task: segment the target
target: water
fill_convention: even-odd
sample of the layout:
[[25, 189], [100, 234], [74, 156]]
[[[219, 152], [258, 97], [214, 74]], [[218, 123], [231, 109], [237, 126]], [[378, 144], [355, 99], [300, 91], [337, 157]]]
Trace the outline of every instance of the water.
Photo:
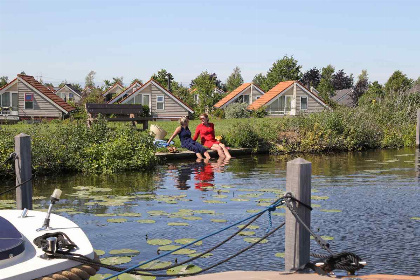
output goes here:
[[[110, 250], [127, 248], [140, 250], [140, 254], [134, 257], [127, 265], [131, 266], [157, 256], [157, 246], [147, 244], [146, 236], [150, 239], [161, 238], [173, 240], [184, 238], [198, 238], [251, 215], [247, 210], [261, 210], [258, 199], [264, 204], [277, 198], [276, 190], [285, 190], [286, 162], [297, 156], [278, 156], [259, 155], [233, 159], [227, 166], [214, 160], [208, 164], [191, 162], [172, 162], [159, 166], [155, 171], [146, 173], [128, 173], [109, 176], [88, 176], [74, 175], [39, 178], [35, 180], [34, 196], [49, 196], [55, 188], [61, 188], [65, 194], [54, 210], [64, 210], [61, 214], [73, 220], [86, 232], [94, 247], [105, 251], [108, 258]], [[369, 264], [358, 274], [370, 274], [379, 273], [420, 275], [420, 220], [411, 218], [420, 217], [420, 202], [419, 173], [415, 167], [416, 149], [399, 150], [382, 150], [324, 155], [303, 155], [305, 159], [312, 162], [312, 187], [314, 196], [329, 198], [324, 200], [313, 200], [312, 227], [321, 235], [335, 238], [330, 242], [333, 252], [351, 251], [361, 256]], [[233, 270], [284, 270], [284, 259], [275, 257], [276, 253], [284, 252], [284, 227], [271, 236], [267, 244], [259, 244], [249, 251], [209, 271], [213, 272]], [[212, 258], [201, 258], [193, 263], [206, 267], [229, 256], [248, 245], [241, 235], [213, 252]], [[202, 217], [201, 221], [186, 220], [179, 216], [150, 216], [147, 211], [158, 210], [177, 214], [180, 209], [199, 210], [215, 210], [215, 215], [194, 213], [194, 217]], [[232, 230], [204, 241], [202, 246], [194, 246], [190, 248], [202, 253], [234, 232]], [[120, 206], [99, 205], [92, 202], [94, 197], [99, 198], [105, 194], [120, 198]], [[255, 230], [255, 237], [261, 237], [269, 226], [268, 215], [264, 214], [256, 223], [260, 228]], [[108, 192], [87, 193], [78, 191], [76, 186], [91, 186], [113, 189]], [[140, 212], [142, 217], [100, 217], [95, 214]], [[275, 212], [282, 214], [273, 216], [273, 226], [283, 222], [285, 209], [281, 208]], [[47, 208], [48, 199], [42, 198], [35, 201], [38, 207]], [[108, 223], [109, 218], [127, 218], [127, 223]], [[165, 259], [182, 261], [188, 257], [183, 255], [175, 255]], [[152, 219], [157, 222], [153, 224], [137, 223], [138, 219]], [[320, 253], [324, 253], [313, 240], [311, 250]], [[188, 223], [188, 226], [168, 226], [173, 222]], [[227, 220], [224, 224], [212, 220]], [[145, 194], [153, 194], [153, 196], [141, 196]], [[102, 268], [101, 273], [109, 272]]]

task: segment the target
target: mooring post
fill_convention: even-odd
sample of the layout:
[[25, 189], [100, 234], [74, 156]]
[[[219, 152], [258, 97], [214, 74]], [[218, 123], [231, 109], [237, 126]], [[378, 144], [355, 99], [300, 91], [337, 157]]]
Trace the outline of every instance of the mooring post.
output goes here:
[[16, 188], [16, 199], [17, 209], [22, 209], [26, 208], [32, 211], [32, 180], [30, 180], [32, 176], [32, 170], [31, 147], [31, 136], [21, 133], [15, 137], [15, 150], [16, 156], [15, 163], [16, 181], [16, 185], [27, 182]]
[[416, 134], [416, 147], [419, 148], [420, 144], [420, 109], [417, 109], [417, 117]]
[[[286, 210], [286, 216], [285, 220], [286, 224], [285, 235], [285, 272], [291, 272], [296, 270], [301, 266], [309, 262], [310, 260], [310, 233], [300, 224], [289, 210]], [[311, 162], [307, 161], [302, 158], [297, 158], [287, 163], [286, 186], [286, 192], [291, 192], [296, 199], [308, 205], [311, 205]], [[293, 204], [299, 216], [304, 222], [304, 223], [310, 227], [311, 214], [309, 209], [298, 203], [293, 201]]]

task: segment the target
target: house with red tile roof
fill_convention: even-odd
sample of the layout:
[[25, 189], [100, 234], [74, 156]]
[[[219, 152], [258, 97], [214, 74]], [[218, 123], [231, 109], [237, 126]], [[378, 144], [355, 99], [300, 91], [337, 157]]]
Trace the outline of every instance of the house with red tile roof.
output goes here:
[[0, 117], [3, 119], [19, 120], [28, 119], [61, 119], [76, 109], [67, 103], [47, 87], [38, 81], [32, 76], [19, 74], [15, 79], [0, 89], [0, 106], [1, 110]]
[[105, 101], [106, 102], [110, 101], [114, 97], [118, 95], [126, 89], [119, 83], [117, 81], [116, 83], [104, 92], [102, 95], [104, 97]]
[[215, 108], [224, 108], [230, 104], [235, 103], [245, 103], [249, 105], [250, 104], [264, 95], [264, 91], [257, 86], [252, 83], [244, 83], [234, 90], [227, 95], [214, 105]]
[[134, 92], [142, 86], [143, 84], [139, 82], [135, 81], [128, 87], [123, 91], [120, 93], [116, 95], [110, 100], [106, 103], [111, 104], [118, 103], [118, 102], [126, 97], [130, 94]]
[[256, 110], [262, 107], [265, 107], [268, 115], [272, 116], [293, 115], [298, 115], [304, 113], [309, 113], [322, 111], [326, 109], [331, 109], [316, 93], [312, 92], [297, 81], [285, 81], [278, 84], [258, 99], [248, 106], [248, 110]]
[[65, 101], [71, 101], [77, 103], [81, 100], [82, 96], [82, 93], [81, 93], [75, 88], [70, 84], [65, 84], [65, 85], [58, 89], [55, 93], [57, 95]]
[[125, 104], [139, 104], [148, 105], [151, 115], [155, 119], [161, 119], [178, 120], [180, 117], [187, 116], [194, 113], [194, 110], [187, 105], [165, 88], [157, 82], [151, 79], [135, 91], [129, 94], [129, 95], [116, 103]]

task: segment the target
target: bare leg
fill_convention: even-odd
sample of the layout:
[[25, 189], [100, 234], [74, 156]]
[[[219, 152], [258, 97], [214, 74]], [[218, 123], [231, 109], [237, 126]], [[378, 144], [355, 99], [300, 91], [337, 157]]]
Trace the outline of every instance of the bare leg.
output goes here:
[[210, 159], [211, 157], [207, 151], [204, 153], [204, 155], [206, 159]]
[[197, 158], [201, 160], [204, 159], [201, 154], [202, 153], [196, 153]]
[[219, 144], [221, 148], [222, 148], [227, 160], [228, 160], [232, 157], [229, 152], [225, 145], [221, 143]]
[[225, 155], [222, 149], [218, 144], [214, 144], [211, 148], [213, 150], [217, 151], [217, 152], [219, 156], [219, 157], [224, 158], [225, 158]]

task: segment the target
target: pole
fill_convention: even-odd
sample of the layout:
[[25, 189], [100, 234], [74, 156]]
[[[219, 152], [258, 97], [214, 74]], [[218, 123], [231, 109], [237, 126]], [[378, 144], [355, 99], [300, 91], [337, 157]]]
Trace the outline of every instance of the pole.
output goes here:
[[[285, 248], [285, 272], [291, 272], [296, 270], [301, 266], [309, 262], [310, 260], [310, 234], [305, 229], [295, 218], [290, 211], [286, 211]], [[305, 160], [301, 158], [297, 158], [287, 163], [286, 184], [286, 192], [291, 192], [294, 197], [307, 205], [311, 205], [311, 162]], [[293, 201], [294, 206], [298, 214], [302, 219], [306, 225], [310, 226], [310, 221], [311, 217], [310, 210], [296, 202]]]
[[16, 188], [16, 199], [17, 209], [22, 209], [26, 208], [32, 211], [32, 181], [30, 180], [32, 176], [31, 144], [31, 140], [30, 136], [22, 133], [14, 137], [16, 158], [15, 162], [16, 182], [16, 186], [26, 181], [29, 181], [24, 184]]

